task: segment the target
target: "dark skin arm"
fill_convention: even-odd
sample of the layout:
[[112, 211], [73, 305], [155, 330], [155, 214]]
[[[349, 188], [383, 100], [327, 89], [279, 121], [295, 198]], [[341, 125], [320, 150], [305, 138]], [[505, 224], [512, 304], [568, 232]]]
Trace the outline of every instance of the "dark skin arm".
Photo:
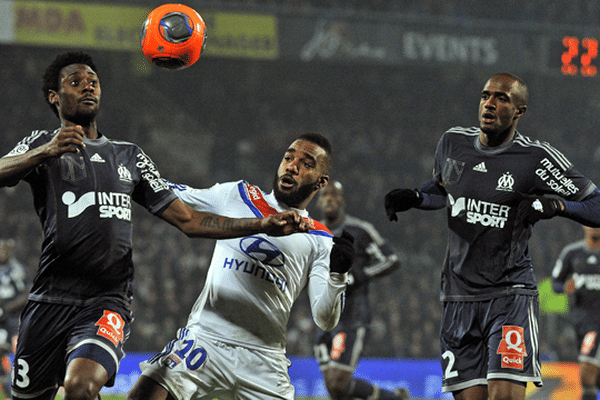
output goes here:
[[266, 218], [230, 218], [204, 212], [197, 211], [184, 204], [181, 200], [175, 199], [163, 213], [161, 218], [176, 227], [189, 237], [198, 237], [218, 239], [224, 239], [262, 233], [272, 236], [281, 236], [299, 232], [308, 232], [308, 225], [297, 211], [288, 211], [272, 215]]
[[15, 185], [22, 179], [32, 170], [49, 159], [61, 157], [64, 153], [71, 152], [78, 152], [77, 146], [83, 147], [84, 132], [81, 126], [70, 126], [63, 127], [51, 141], [24, 154], [12, 157], [7, 157], [0, 159], [0, 187]]
[[[161, 218], [176, 227], [189, 237], [197, 237], [222, 239], [245, 236], [260, 233], [265, 233], [272, 236], [281, 236], [299, 232], [305, 232], [309, 230], [308, 225], [297, 212], [293, 211], [276, 214], [265, 218], [254, 218], [234, 219], [197, 211], [186, 205], [176, 198], [162, 214]], [[0, 159], [0, 187], [15, 185], [30, 172], [39, 165], [50, 159], [59, 157], [68, 152], [79, 152], [78, 147], [85, 147], [83, 141], [86, 134], [80, 125], [63, 127], [51, 141], [22, 155]]]

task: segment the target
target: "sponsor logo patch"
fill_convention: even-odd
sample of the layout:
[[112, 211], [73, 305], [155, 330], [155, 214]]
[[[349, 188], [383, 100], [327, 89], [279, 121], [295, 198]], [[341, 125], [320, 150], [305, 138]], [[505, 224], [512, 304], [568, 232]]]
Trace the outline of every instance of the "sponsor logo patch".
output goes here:
[[502, 339], [497, 350], [497, 354], [501, 354], [501, 364], [502, 368], [523, 369], [524, 363], [524, 358], [527, 354], [524, 342], [524, 331], [522, 327], [514, 326], [503, 326]]
[[331, 359], [332, 359], [336, 360], [340, 358], [342, 354], [345, 350], [345, 344], [347, 335], [343, 332], [339, 332], [333, 339], [332, 342]]
[[585, 355], [589, 355], [595, 345], [595, 342], [597, 334], [595, 331], [591, 331], [586, 334], [582, 342], [581, 351], [581, 353]]
[[117, 313], [113, 312], [109, 310], [104, 310], [104, 314], [98, 321], [95, 325], [99, 327], [97, 333], [98, 335], [106, 338], [112, 342], [116, 347], [123, 342], [124, 336], [123, 330], [125, 323], [122, 317]]

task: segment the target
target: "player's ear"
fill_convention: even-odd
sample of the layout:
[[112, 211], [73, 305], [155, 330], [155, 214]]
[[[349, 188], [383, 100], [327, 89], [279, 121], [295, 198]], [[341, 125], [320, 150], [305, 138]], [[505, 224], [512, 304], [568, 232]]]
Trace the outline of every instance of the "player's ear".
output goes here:
[[329, 176], [327, 175], [322, 175], [317, 184], [317, 189], [321, 189], [328, 185], [329, 180]]
[[517, 107], [517, 113], [516, 117], [520, 118], [525, 113], [527, 109], [527, 105], [521, 105]]
[[51, 105], [52, 104], [57, 104], [58, 100], [58, 94], [57, 92], [53, 90], [49, 90], [48, 99]]

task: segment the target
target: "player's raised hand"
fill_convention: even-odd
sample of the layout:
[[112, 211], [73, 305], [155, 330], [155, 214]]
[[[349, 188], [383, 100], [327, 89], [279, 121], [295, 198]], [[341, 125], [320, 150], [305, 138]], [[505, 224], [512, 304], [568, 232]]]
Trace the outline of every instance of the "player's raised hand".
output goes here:
[[402, 212], [419, 205], [423, 200], [421, 193], [416, 189], [394, 189], [386, 194], [384, 200], [384, 205], [389, 221], [397, 221], [396, 212]]
[[78, 153], [79, 149], [85, 147], [83, 140], [84, 140], [84, 132], [82, 126], [76, 125], [78, 126], [70, 126], [62, 127], [60, 130], [47, 145], [46, 151], [50, 157], [59, 157], [68, 152]]
[[261, 222], [265, 233], [271, 236], [284, 236], [289, 234], [309, 231], [309, 225], [296, 210], [292, 211], [287, 211], [271, 215], [267, 218], [263, 218]]
[[330, 272], [345, 273], [349, 271], [355, 259], [355, 250], [353, 246], [354, 238], [350, 233], [344, 230], [340, 237], [333, 237], [334, 244], [330, 256]]

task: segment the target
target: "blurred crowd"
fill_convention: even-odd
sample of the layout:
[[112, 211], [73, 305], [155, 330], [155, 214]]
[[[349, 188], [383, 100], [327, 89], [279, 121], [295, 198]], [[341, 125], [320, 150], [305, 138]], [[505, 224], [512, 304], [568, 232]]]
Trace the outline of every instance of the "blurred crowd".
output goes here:
[[[206, 58], [191, 68], [176, 73], [140, 67], [140, 55], [91, 51], [99, 68], [103, 92], [99, 128], [107, 137], [137, 142], [157, 164], [164, 178], [202, 188], [217, 182], [244, 179], [268, 191], [284, 148], [298, 132], [315, 131], [325, 134], [333, 142], [335, 166], [331, 177], [345, 184], [349, 213], [372, 222], [397, 251], [403, 264], [401, 270], [373, 284], [374, 317], [366, 357], [438, 358], [440, 269], [446, 246], [445, 213], [410, 210], [393, 223], [386, 220], [382, 204], [384, 193], [396, 187], [416, 187], [430, 179], [435, 148], [440, 135], [449, 127], [476, 125], [480, 89], [492, 71], [470, 68], [405, 68], [272, 62]], [[213, 246], [210, 240], [190, 239], [139, 207], [134, 206], [135, 316], [128, 351], [159, 351], [185, 320], [203, 284]], [[531, 88], [530, 109], [519, 124], [519, 130], [534, 139], [547, 140], [560, 150], [585, 174], [599, 184], [600, 140], [595, 123], [600, 93], [597, 82], [544, 77], [523, 76]], [[0, 66], [2, 137], [0, 151], [3, 155], [34, 129], [55, 129], [60, 124], [41, 97], [41, 76], [45, 67], [61, 49], [42, 49], [1, 45], [3, 62]], [[14, 238], [18, 257], [35, 274], [42, 235], [25, 183], [0, 191], [0, 238]], [[358, 7], [385, 11], [390, 9], [459, 15], [467, 3], [472, 7], [480, 2], [406, 1], [376, 1], [249, 0], [241, 3], [319, 7]], [[530, 249], [538, 280], [549, 278], [554, 261], [564, 245], [581, 237], [580, 226], [564, 219], [540, 222], [546, 227], [535, 232]], [[565, 315], [542, 315], [542, 342], [545, 359], [573, 359], [575, 350]], [[306, 300], [296, 305], [289, 327], [288, 354], [311, 357], [314, 327]], [[569, 4], [592, 18], [598, 14], [595, 3], [581, 0]], [[528, 7], [530, 2], [507, 1], [502, 7]], [[566, 2], [544, 2], [546, 10]], [[532, 19], [543, 23], [543, 15]], [[488, 17], [483, 9], [478, 17]]]

